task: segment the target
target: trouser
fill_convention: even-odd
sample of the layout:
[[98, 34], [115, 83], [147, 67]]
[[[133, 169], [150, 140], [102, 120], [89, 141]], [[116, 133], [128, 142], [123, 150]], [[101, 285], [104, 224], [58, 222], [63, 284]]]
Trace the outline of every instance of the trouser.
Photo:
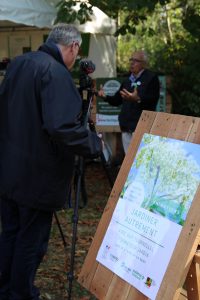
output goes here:
[[123, 147], [125, 154], [126, 154], [130, 143], [132, 138], [133, 133], [129, 132], [131, 133], [127, 132], [122, 132], [122, 141]]
[[39, 292], [35, 286], [34, 288], [34, 281], [37, 269], [43, 257], [46, 252], [49, 238], [52, 220], [53, 212], [42, 211], [19, 205], [13, 200], [3, 197], [1, 200], [0, 208], [2, 227], [2, 231], [0, 237], [0, 300], [39, 300]]
[[[1, 232], [1, 212], [0, 214], [0, 234]], [[0, 197], [0, 201], [1, 203], [1, 199]]]

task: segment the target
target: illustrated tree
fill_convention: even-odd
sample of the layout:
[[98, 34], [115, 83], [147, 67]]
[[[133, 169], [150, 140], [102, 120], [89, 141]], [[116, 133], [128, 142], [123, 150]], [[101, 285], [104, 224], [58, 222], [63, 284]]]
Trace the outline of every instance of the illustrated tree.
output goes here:
[[138, 153], [134, 162], [134, 167], [139, 170], [140, 177], [141, 177], [147, 193], [142, 205], [146, 209], [151, 209], [155, 204], [160, 202], [162, 199], [170, 201], [174, 201], [178, 202], [178, 210], [175, 217], [179, 217], [182, 216], [183, 212], [188, 209], [190, 205], [200, 181], [200, 167], [192, 155], [184, 149], [184, 144], [177, 141], [171, 141], [166, 138], [149, 135], [145, 135], [143, 139], [144, 144]]

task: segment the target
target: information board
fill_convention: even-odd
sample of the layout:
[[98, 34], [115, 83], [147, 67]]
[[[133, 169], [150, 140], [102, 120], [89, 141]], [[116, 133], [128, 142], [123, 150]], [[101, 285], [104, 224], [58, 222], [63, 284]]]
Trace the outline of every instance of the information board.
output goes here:
[[97, 260], [106, 267], [135, 287], [150, 299], [155, 299], [179, 236], [186, 219], [188, 211], [200, 182], [200, 145], [190, 143], [148, 134], [144, 134], [135, 159], [132, 165], [118, 201], [103, 241], [97, 255]]
[[[81, 284], [99, 299], [140, 300], [154, 299], [159, 300], [180, 300], [183, 285], [200, 241], [200, 224], [199, 211], [200, 189], [198, 184], [199, 178], [200, 119], [195, 117], [171, 114], [160, 112], [143, 111], [133, 137], [98, 226], [90, 248], [78, 279]], [[166, 151], [165, 156], [161, 150], [161, 144]], [[172, 163], [168, 166], [170, 159]]]

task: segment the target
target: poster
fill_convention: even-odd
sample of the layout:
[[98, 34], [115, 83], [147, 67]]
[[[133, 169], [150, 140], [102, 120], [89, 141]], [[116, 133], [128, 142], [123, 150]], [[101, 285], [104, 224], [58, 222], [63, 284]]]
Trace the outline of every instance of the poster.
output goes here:
[[[98, 97], [97, 98], [97, 104], [96, 121], [96, 125], [101, 126], [119, 126], [118, 117], [121, 107], [113, 106], [109, 105], [109, 103], [106, 103], [102, 98]], [[97, 88], [98, 91], [100, 87], [101, 84], [103, 86], [104, 92], [106, 96], [113, 96], [119, 89], [120, 88], [122, 79], [118, 78], [102, 78], [96, 80]]]
[[148, 134], [144, 134], [134, 161], [131, 167], [109, 225], [97, 255], [96, 260], [112, 271], [137, 289], [150, 299], [155, 300], [166, 270], [183, 226], [186, 220], [187, 215], [200, 181], [200, 145], [194, 144], [187, 142]]

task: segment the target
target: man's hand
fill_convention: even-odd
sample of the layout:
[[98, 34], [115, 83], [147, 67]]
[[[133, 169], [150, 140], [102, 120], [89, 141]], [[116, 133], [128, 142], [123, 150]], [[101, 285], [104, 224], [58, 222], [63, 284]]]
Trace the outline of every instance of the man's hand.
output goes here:
[[106, 96], [103, 89], [103, 85], [100, 85], [100, 88], [98, 92], [97, 93], [99, 97], [105, 98]]
[[120, 93], [123, 99], [131, 102], [139, 102], [140, 99], [138, 95], [137, 89], [136, 87], [132, 93], [130, 92], [127, 91], [129, 90], [123, 89], [121, 90]]

